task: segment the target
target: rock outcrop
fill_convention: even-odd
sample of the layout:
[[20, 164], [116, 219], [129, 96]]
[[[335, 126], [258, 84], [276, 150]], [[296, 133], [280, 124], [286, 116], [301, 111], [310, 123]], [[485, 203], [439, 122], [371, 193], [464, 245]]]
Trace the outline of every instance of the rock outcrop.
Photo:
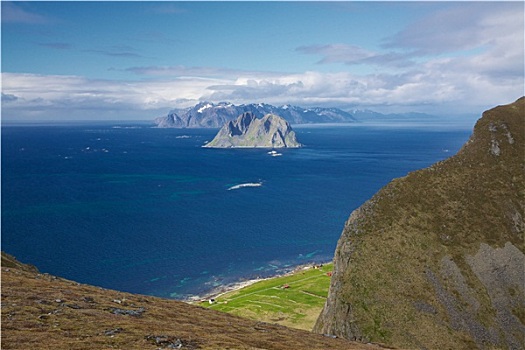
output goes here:
[[296, 140], [295, 133], [287, 121], [277, 115], [269, 114], [259, 119], [252, 113], [248, 112], [242, 114], [235, 120], [229, 122], [221, 128], [215, 138], [202, 147], [217, 148], [295, 148], [303, 146]]
[[525, 161], [525, 97], [513, 103], [486, 111], [476, 125], [472, 137], [456, 155], [423, 170], [413, 172], [388, 184], [372, 198], [352, 213], [346, 224], [337, 246], [334, 259], [335, 265], [328, 299], [313, 331], [349, 338], [377, 341], [404, 348], [441, 349], [504, 348], [525, 349], [525, 257], [524, 253]]

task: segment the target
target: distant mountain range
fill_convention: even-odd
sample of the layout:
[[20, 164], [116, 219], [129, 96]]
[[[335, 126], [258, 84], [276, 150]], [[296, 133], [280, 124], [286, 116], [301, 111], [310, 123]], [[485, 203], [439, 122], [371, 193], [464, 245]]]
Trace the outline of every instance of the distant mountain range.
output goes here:
[[305, 108], [289, 105], [285, 105], [278, 107], [264, 103], [235, 105], [227, 102], [221, 102], [217, 104], [209, 102], [201, 102], [193, 107], [182, 109], [173, 109], [165, 116], [154, 119], [158, 127], [167, 128], [217, 128], [221, 127], [228, 122], [235, 119], [240, 115], [247, 112], [253, 113], [256, 117], [260, 118], [268, 114], [278, 115], [292, 124], [323, 123], [349, 123], [356, 122], [358, 117], [364, 114], [368, 115], [377, 113], [370, 111], [363, 111], [347, 112], [337, 108], [323, 108], [319, 107], [311, 108]]
[[172, 109], [166, 116], [158, 117], [154, 121], [158, 128], [219, 128], [244, 113], [252, 113], [258, 118], [271, 114], [280, 116], [291, 124], [336, 123], [377, 122], [383, 123], [398, 122], [432, 122], [439, 118], [430, 114], [412, 112], [404, 113], [393, 113], [385, 114], [366, 109], [355, 109], [346, 111], [338, 108], [326, 108], [320, 107], [304, 108], [287, 104], [279, 107], [264, 103], [235, 105], [227, 102], [214, 103], [210, 102], [201, 102], [192, 107], [181, 109]]

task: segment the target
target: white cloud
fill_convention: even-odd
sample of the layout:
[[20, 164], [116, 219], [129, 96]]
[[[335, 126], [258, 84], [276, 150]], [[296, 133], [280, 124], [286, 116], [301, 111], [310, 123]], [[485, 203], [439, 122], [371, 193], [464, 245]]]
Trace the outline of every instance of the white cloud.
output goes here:
[[295, 49], [299, 52], [310, 54], [315, 54], [325, 56], [317, 63], [337, 63], [335, 62], [350, 64], [357, 63], [361, 63], [365, 60], [376, 55], [376, 53], [354, 45], [340, 44], [302, 46]]
[[454, 3], [449, 7], [424, 18], [408, 26], [403, 30], [385, 39], [383, 46], [384, 50], [371, 50], [354, 45], [341, 43], [333, 44], [302, 46], [295, 50], [305, 54], [315, 54], [323, 57], [318, 63], [326, 64], [333, 63], [343, 63], [348, 65], [361, 64], [396, 67], [411, 67], [422, 61], [430, 60], [437, 55], [452, 57], [469, 56], [477, 55], [480, 61], [486, 61], [486, 70], [494, 69], [499, 72], [502, 66], [523, 67], [524, 29], [524, 4], [519, 2], [509, 3], [465, 3], [458, 5]]
[[173, 66], [144, 66], [127, 68], [125, 71], [134, 73], [140, 76], [148, 76], [163, 79], [170, 79], [184, 77], [201, 77], [234, 79], [239, 76], [247, 77], [274, 76], [279, 76], [283, 73], [264, 71], [252, 71], [219, 67], [193, 66], [175, 65]]
[[35, 24], [46, 24], [52, 21], [48, 18], [24, 8], [23, 9], [23, 5], [9, 1], [1, 1], [1, 19], [3, 23], [12, 23]]
[[420, 111], [432, 113], [437, 105], [451, 109], [455, 113], [467, 110], [478, 112], [492, 105], [506, 103], [518, 97], [523, 79], [501, 81], [499, 85], [485, 76], [461, 72], [460, 66], [454, 71], [442, 69], [451, 64], [448, 58], [427, 63], [421, 70], [415, 70], [396, 75], [390, 74], [379, 74], [360, 76], [347, 72], [325, 73], [312, 71], [294, 74], [284, 74], [233, 76], [229, 78], [189, 77], [158, 81], [154, 80], [135, 81], [91, 80], [74, 76], [48, 76], [28, 74], [3, 73], [3, 95], [13, 97], [2, 102], [3, 118], [38, 118], [65, 117], [83, 119], [104, 117], [103, 112], [120, 113], [121, 119], [151, 119], [175, 107], [185, 107], [195, 104], [198, 100], [227, 101], [235, 103], [265, 102], [275, 104], [293, 104], [307, 106], [358, 106], [372, 108], [388, 105], [391, 109], [412, 107]]
[[8, 73], [2, 73], [2, 94], [9, 96], [14, 96], [18, 98], [2, 102], [2, 116], [7, 119], [46, 118], [68, 117], [72, 119], [99, 118], [104, 118], [100, 111], [121, 112], [123, 117], [148, 119], [152, 118], [161, 111], [168, 110], [186, 99], [186, 106], [195, 102], [207, 86], [222, 82], [215, 79], [175, 79], [168, 81], [132, 81], [96, 80], [75, 76], [45, 75]]
[[376, 65], [398, 67], [404, 67], [413, 65], [413, 62], [409, 60], [414, 55], [411, 53], [389, 52], [372, 51], [361, 47], [353, 45], [339, 43], [340, 44], [302, 46], [297, 48], [296, 51], [306, 54], [320, 55], [324, 57], [316, 63], [318, 64], [341, 63], [348, 65], [366, 64], [371, 65]]
[[495, 105], [511, 102], [524, 94], [524, 40], [522, 3], [514, 3], [497, 6], [493, 3], [474, 6], [452, 4], [445, 10], [434, 14], [389, 38], [385, 45], [390, 49], [399, 51], [375, 51], [344, 44], [304, 46], [297, 50], [305, 54], [321, 54], [323, 64], [373, 64], [376, 68], [373, 74], [352, 74], [343, 65], [338, 72], [309, 71], [294, 73], [253, 71], [215, 67], [164, 66], [134, 67], [127, 69], [137, 74], [135, 81], [99, 80], [70, 76], [2, 73], [2, 114], [6, 118], [23, 117], [28, 118], [61, 116], [72, 118], [92, 118], [101, 116], [108, 111], [125, 114], [121, 118], [131, 117], [149, 119], [176, 107], [186, 107], [200, 100], [227, 101], [234, 103], [264, 102], [268, 103], [343, 107], [358, 106], [374, 109], [386, 106], [392, 111], [404, 108], [422, 112], [455, 114], [465, 112], [478, 113]]
[[519, 45], [519, 39], [523, 38], [524, 4], [520, 2], [481, 2], [452, 3], [443, 10], [436, 12], [413, 23], [401, 31], [386, 39], [384, 47], [389, 48], [410, 50], [420, 55], [431, 55], [455, 52], [463, 52], [478, 48], [499, 46], [499, 43], [512, 39], [512, 41], [523, 48], [523, 39]]
[[7, 94], [1, 93], [1, 101], [4, 103], [8, 103], [13, 102], [19, 99], [18, 98], [18, 97], [12, 94]]
[[485, 108], [495, 104], [510, 102], [524, 93], [524, 4], [520, 2], [509, 3], [450, 3], [442, 10], [434, 13], [408, 26], [397, 34], [385, 39], [383, 50], [372, 51], [349, 44], [317, 45], [297, 48], [297, 51], [307, 54], [317, 54], [323, 56], [319, 63], [342, 63], [347, 65], [364, 64], [374, 66], [377, 74], [372, 76], [353, 77], [367, 88], [358, 94], [358, 100], [364, 104], [384, 103], [391, 105], [439, 105], [450, 109], [455, 105], [465, 108]]

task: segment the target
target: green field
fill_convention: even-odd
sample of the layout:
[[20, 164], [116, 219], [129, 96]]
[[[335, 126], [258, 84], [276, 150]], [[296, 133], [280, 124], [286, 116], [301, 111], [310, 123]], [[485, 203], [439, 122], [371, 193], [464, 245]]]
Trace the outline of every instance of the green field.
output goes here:
[[215, 298], [216, 302], [212, 304], [205, 302], [201, 303], [202, 306], [256, 320], [274, 323], [301, 329], [311, 330], [324, 305], [328, 292], [330, 281], [328, 274], [334, 268], [331, 262], [318, 268], [311, 268], [298, 271], [292, 274], [261, 281], [238, 290], [227, 293]]

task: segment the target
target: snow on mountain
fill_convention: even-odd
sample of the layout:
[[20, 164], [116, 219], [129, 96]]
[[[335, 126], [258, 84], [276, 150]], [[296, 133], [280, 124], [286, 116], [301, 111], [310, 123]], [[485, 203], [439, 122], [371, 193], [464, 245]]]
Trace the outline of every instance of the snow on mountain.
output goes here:
[[342, 123], [355, 122], [356, 120], [352, 114], [336, 108], [323, 108], [319, 107], [307, 109], [301, 107], [289, 105], [285, 105], [278, 107], [264, 103], [235, 105], [227, 102], [221, 102], [217, 104], [209, 102], [201, 102], [195, 106], [184, 109], [173, 109], [165, 116], [154, 119], [158, 127], [169, 128], [218, 128], [242, 114], [248, 112], [253, 113], [256, 117], [260, 118], [268, 114], [272, 114], [280, 116], [292, 124], [321, 123]]
[[[202, 113], [205, 110], [209, 108], [213, 107], [213, 105], [208, 103], [198, 109], [197, 111], [198, 113]], [[223, 106], [218, 106], [221, 107]]]

